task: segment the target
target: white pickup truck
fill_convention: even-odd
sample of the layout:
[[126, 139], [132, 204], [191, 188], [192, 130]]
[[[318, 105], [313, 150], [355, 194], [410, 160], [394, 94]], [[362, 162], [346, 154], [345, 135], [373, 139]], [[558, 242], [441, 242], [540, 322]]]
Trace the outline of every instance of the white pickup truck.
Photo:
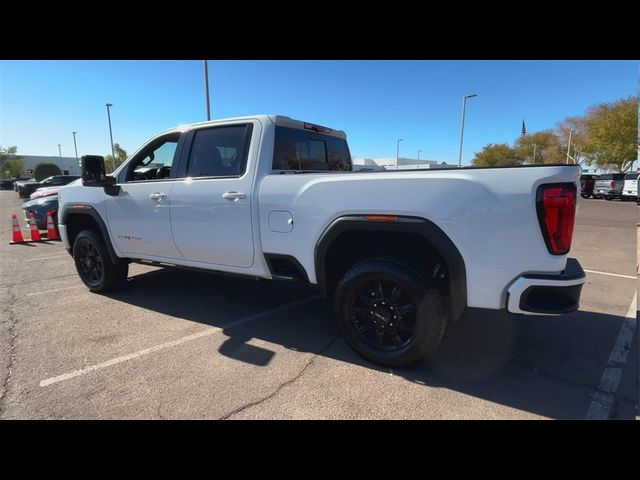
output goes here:
[[577, 310], [585, 275], [577, 260], [566, 257], [571, 245], [580, 166], [550, 165], [532, 167], [365, 172], [354, 172], [344, 132], [280, 116], [259, 115], [193, 124], [168, 130], [153, 137], [111, 175], [105, 175], [103, 157], [85, 156], [82, 160], [82, 179], [59, 190], [59, 230], [66, 249], [72, 254], [81, 280], [93, 291], [106, 292], [125, 283], [130, 262], [169, 267], [189, 268], [277, 280], [308, 282], [317, 285], [323, 295], [333, 297], [339, 329], [349, 344], [361, 355], [374, 362], [397, 367], [434, 353], [448, 321], [457, 321], [467, 308], [504, 309], [515, 314], [563, 314]]

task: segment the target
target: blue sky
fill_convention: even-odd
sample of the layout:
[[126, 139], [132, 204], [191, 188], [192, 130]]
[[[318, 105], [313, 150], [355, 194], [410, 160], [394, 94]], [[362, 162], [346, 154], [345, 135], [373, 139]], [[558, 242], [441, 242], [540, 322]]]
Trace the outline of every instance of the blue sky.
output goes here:
[[[421, 148], [421, 158], [457, 163], [462, 95], [476, 92], [479, 97], [468, 100], [463, 163], [470, 163], [474, 153], [488, 143], [512, 142], [520, 133], [523, 116], [529, 133], [551, 127], [564, 117], [582, 114], [591, 105], [636, 94], [638, 61], [209, 61], [210, 92], [213, 118], [263, 113], [277, 113], [347, 131], [352, 154], [359, 158], [396, 157], [396, 139], [403, 138], [399, 155], [415, 158]], [[113, 138], [131, 154], [153, 134], [176, 125], [205, 120], [202, 61], [0, 61], [0, 146], [16, 145], [20, 154], [57, 155], [59, 142], [64, 156], [74, 156], [72, 131], [77, 131], [78, 155], [111, 153], [105, 103], [112, 103]]]

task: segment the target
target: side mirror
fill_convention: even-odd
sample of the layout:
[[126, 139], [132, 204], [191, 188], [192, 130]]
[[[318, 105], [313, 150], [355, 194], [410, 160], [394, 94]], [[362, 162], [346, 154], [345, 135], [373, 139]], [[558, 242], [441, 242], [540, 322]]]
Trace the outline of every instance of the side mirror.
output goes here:
[[106, 194], [112, 196], [116, 196], [118, 195], [120, 191], [120, 187], [117, 183], [117, 179], [115, 177], [111, 176], [105, 176], [104, 190]]
[[106, 184], [106, 177], [104, 160], [103, 156], [88, 155], [81, 157], [81, 163], [80, 167], [83, 186], [96, 187], [104, 187]]

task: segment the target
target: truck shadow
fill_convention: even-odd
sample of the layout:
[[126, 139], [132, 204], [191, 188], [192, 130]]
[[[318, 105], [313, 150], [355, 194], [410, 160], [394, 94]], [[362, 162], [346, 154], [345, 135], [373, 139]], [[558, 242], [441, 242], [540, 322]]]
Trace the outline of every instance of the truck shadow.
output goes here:
[[[623, 317], [583, 311], [559, 317], [528, 317], [488, 311], [469, 311], [457, 324], [450, 324], [435, 357], [405, 368], [392, 370], [369, 363], [354, 353], [338, 334], [329, 302], [318, 298], [316, 289], [308, 285], [283, 283], [185, 271], [155, 270], [131, 277], [125, 290], [107, 295], [112, 299], [171, 316], [220, 328], [228, 338], [213, 355], [221, 354], [239, 361], [262, 366], [268, 365], [276, 353], [267, 348], [249, 344], [250, 339], [257, 339], [297, 351], [317, 354], [370, 369], [393, 374], [415, 384], [451, 390], [534, 414], [554, 418], [584, 418], [599, 381]], [[295, 302], [299, 304], [286, 308], [281, 308]], [[478, 417], [470, 410], [469, 417]]]

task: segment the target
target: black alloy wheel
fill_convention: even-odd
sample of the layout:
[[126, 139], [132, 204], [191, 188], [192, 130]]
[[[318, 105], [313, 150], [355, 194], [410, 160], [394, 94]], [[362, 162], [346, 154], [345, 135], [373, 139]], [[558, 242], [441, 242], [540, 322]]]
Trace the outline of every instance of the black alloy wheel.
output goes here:
[[98, 286], [102, 278], [104, 270], [104, 262], [100, 253], [94, 244], [89, 239], [83, 238], [80, 239], [77, 251], [78, 253], [77, 263], [79, 268], [79, 273], [83, 281], [89, 286]]
[[117, 289], [124, 285], [128, 276], [128, 259], [122, 259], [112, 260], [102, 235], [94, 230], [82, 230], [76, 237], [73, 244], [73, 256], [77, 271], [82, 281], [93, 292], [105, 292]]
[[374, 257], [355, 264], [345, 273], [336, 288], [334, 308], [339, 329], [346, 341], [356, 352], [369, 361], [387, 366], [399, 367], [431, 355], [435, 352], [444, 332], [450, 313], [446, 305], [447, 293], [433, 286], [431, 282], [405, 262], [387, 257]]
[[388, 351], [396, 351], [408, 347], [413, 340], [416, 322], [416, 301], [395, 281], [379, 279], [366, 281], [359, 286], [352, 297], [350, 308], [350, 314], [353, 329], [360, 338], [372, 347]]

